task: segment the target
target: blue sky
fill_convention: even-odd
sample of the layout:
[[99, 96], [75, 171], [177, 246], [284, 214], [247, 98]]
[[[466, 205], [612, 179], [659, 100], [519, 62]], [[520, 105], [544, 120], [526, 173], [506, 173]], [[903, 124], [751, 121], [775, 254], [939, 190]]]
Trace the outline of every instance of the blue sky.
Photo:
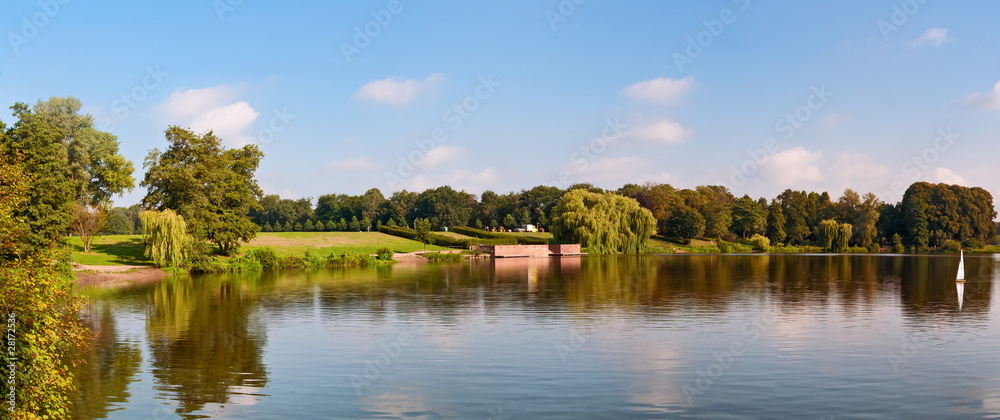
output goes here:
[[[920, 180], [979, 186], [1000, 197], [1000, 174], [994, 163], [1000, 122], [1000, 35], [991, 19], [1000, 12], [997, 2], [885, 1], [810, 2], [745, 0], [628, 2], [597, 1], [473, 2], [372, 1], [360, 2], [218, 0], [159, 2], [47, 0], [8, 2], [2, 20], [6, 43], [0, 47], [0, 104], [66, 95], [78, 97], [97, 121], [120, 138], [123, 153], [136, 163], [138, 179], [147, 150], [166, 146], [162, 131], [171, 123], [199, 130], [214, 129], [230, 147], [257, 142], [266, 154], [257, 175], [265, 192], [293, 198], [366, 191], [420, 190], [446, 184], [475, 193], [585, 182], [608, 188], [647, 181], [666, 182], [681, 188], [720, 183], [739, 195], [772, 197], [786, 188], [830, 191], [835, 198], [848, 186], [896, 202], [908, 184]], [[124, 206], [139, 201], [145, 192], [140, 187], [115, 202]]]

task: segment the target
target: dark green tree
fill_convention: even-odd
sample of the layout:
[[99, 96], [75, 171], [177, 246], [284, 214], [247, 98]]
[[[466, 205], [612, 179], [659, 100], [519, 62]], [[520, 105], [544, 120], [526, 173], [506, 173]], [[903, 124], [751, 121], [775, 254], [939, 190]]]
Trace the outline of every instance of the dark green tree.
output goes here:
[[767, 236], [771, 243], [776, 245], [780, 243], [785, 243], [786, 239], [786, 234], [784, 228], [786, 221], [782, 207], [776, 200], [772, 200], [770, 205], [768, 206], [767, 223]]
[[187, 129], [171, 126], [165, 132], [169, 146], [165, 152], [154, 149], [148, 154], [144, 166], [148, 169], [142, 184], [148, 190], [143, 202], [148, 207], [161, 210], [172, 209], [184, 217], [189, 224], [190, 232], [196, 239], [209, 241], [216, 244], [221, 254], [228, 255], [235, 253], [241, 242], [249, 241], [255, 237], [259, 228], [247, 217], [250, 211], [260, 206], [259, 201], [262, 194], [254, 175], [263, 156], [262, 152], [254, 145], [248, 145], [238, 149], [226, 149], [211, 131], [198, 135]]
[[515, 219], [512, 214], [507, 214], [504, 218], [503, 225], [508, 229], [512, 229], [516, 227], [517, 223]]
[[692, 208], [685, 206], [673, 211], [666, 222], [666, 234], [670, 236], [679, 238], [686, 243], [690, 243], [691, 239], [699, 237], [703, 235], [705, 231], [705, 221], [701, 214]]
[[430, 234], [431, 230], [431, 225], [430, 221], [426, 219], [421, 219], [419, 218], [415, 220], [416, 230], [417, 233], [415, 239], [423, 244], [425, 250], [427, 244], [432, 243], [432, 238]]
[[747, 195], [744, 196], [734, 201], [732, 205], [732, 220], [731, 229], [733, 233], [739, 235], [744, 238], [748, 238], [754, 234], [765, 234], [766, 220], [767, 213], [761, 204], [751, 198]]

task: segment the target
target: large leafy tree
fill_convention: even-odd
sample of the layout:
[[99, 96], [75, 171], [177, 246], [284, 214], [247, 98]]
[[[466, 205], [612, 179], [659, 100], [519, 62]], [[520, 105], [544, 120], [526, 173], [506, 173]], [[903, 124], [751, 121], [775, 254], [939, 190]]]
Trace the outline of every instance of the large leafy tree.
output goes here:
[[613, 193], [597, 193], [581, 188], [571, 190], [565, 194], [555, 207], [551, 224], [552, 233], [557, 241], [565, 243], [578, 242], [592, 253], [605, 254], [613, 254], [622, 253], [633, 254], [641, 252], [647, 239], [655, 232], [656, 220], [648, 210], [640, 207], [636, 200]]
[[767, 208], [767, 224], [766, 235], [772, 244], [785, 243], [787, 236], [784, 229], [786, 221], [782, 206], [776, 200], [772, 200], [770, 204]]
[[130, 190], [134, 184], [132, 164], [118, 153], [118, 141], [113, 135], [94, 129], [92, 116], [78, 113], [82, 104], [74, 98], [52, 98], [47, 101], [40, 101], [32, 108], [21, 102], [11, 107], [17, 120], [11, 128], [0, 127], [0, 154], [8, 160], [20, 162], [26, 172], [31, 174], [26, 205], [16, 210], [25, 231], [25, 243], [31, 252], [41, 252], [43, 247], [57, 245], [61, 235], [67, 232], [73, 219], [73, 209], [75, 204], [103, 207], [107, 206], [114, 195]]
[[730, 227], [732, 232], [741, 236], [747, 238], [754, 234], [764, 234], [766, 225], [766, 212], [762, 205], [745, 194], [744, 196], [734, 201], [732, 205], [732, 223]]
[[164, 152], [154, 148], [146, 158], [144, 165], [147, 171], [141, 185], [149, 189], [142, 202], [146, 207], [158, 210], [170, 209], [184, 217], [190, 234], [196, 239], [209, 241], [217, 245], [221, 254], [233, 254], [241, 243], [253, 239], [259, 229], [251, 220], [248, 215], [251, 210], [258, 208], [262, 192], [254, 176], [263, 154], [254, 144], [235, 149], [226, 149], [212, 131], [199, 135], [188, 129], [172, 126], [164, 132], [169, 145]]
[[444, 227], [461, 226], [468, 226], [476, 201], [474, 196], [464, 191], [457, 191], [449, 186], [444, 186], [433, 189], [428, 189], [419, 195], [414, 205], [414, 217], [429, 219], [434, 228], [440, 229]]
[[705, 219], [695, 210], [687, 205], [673, 211], [666, 221], [666, 229], [665, 233], [670, 236], [677, 237], [685, 243], [690, 243], [690, 240], [703, 235], [705, 231]]

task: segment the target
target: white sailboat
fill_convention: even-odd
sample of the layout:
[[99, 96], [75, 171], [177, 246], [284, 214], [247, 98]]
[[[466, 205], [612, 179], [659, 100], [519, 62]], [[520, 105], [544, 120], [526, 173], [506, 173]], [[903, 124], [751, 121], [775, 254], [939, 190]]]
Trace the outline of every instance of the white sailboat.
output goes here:
[[956, 282], [956, 287], [958, 298], [959, 309], [961, 312], [962, 308], [964, 299], [964, 293], [965, 283], [966, 282], [962, 281], [960, 282]]
[[964, 255], [964, 251], [960, 251], [960, 261], [957, 272], [956, 282], [960, 282], [965, 283], [965, 278]]

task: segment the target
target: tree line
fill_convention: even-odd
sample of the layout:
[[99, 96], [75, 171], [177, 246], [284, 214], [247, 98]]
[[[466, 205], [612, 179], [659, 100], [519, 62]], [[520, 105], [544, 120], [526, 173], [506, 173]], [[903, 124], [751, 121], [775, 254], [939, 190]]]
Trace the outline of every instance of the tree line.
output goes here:
[[[655, 220], [654, 233], [684, 241], [698, 237], [731, 241], [762, 235], [775, 245], [828, 244], [830, 249], [842, 249], [849, 246], [873, 249], [883, 246], [900, 245], [912, 251], [924, 251], [942, 246], [950, 239], [971, 247], [979, 247], [994, 240], [997, 233], [992, 194], [981, 188], [919, 182], [910, 186], [900, 203], [885, 203], [871, 193], [860, 194], [849, 188], [835, 201], [827, 192], [785, 190], [773, 198], [736, 197], [724, 186], [700, 186], [693, 189], [677, 189], [668, 184], [628, 184], [616, 190], [606, 191], [587, 183], [576, 184], [565, 190], [545, 185], [503, 194], [487, 191], [479, 196], [445, 186], [419, 192], [397, 191], [387, 197], [376, 187], [360, 195], [328, 194], [315, 199], [290, 199], [268, 194], [259, 200], [259, 206], [249, 211], [249, 218], [264, 231], [375, 231], [382, 225], [414, 227], [414, 220], [427, 219], [435, 231], [457, 226], [511, 229], [528, 223], [550, 231], [557, 205], [567, 192], [580, 189], [596, 193], [611, 193], [632, 199], [651, 212]], [[117, 233], [134, 233], [138, 207], [112, 209], [114, 225], [122, 227]]]

